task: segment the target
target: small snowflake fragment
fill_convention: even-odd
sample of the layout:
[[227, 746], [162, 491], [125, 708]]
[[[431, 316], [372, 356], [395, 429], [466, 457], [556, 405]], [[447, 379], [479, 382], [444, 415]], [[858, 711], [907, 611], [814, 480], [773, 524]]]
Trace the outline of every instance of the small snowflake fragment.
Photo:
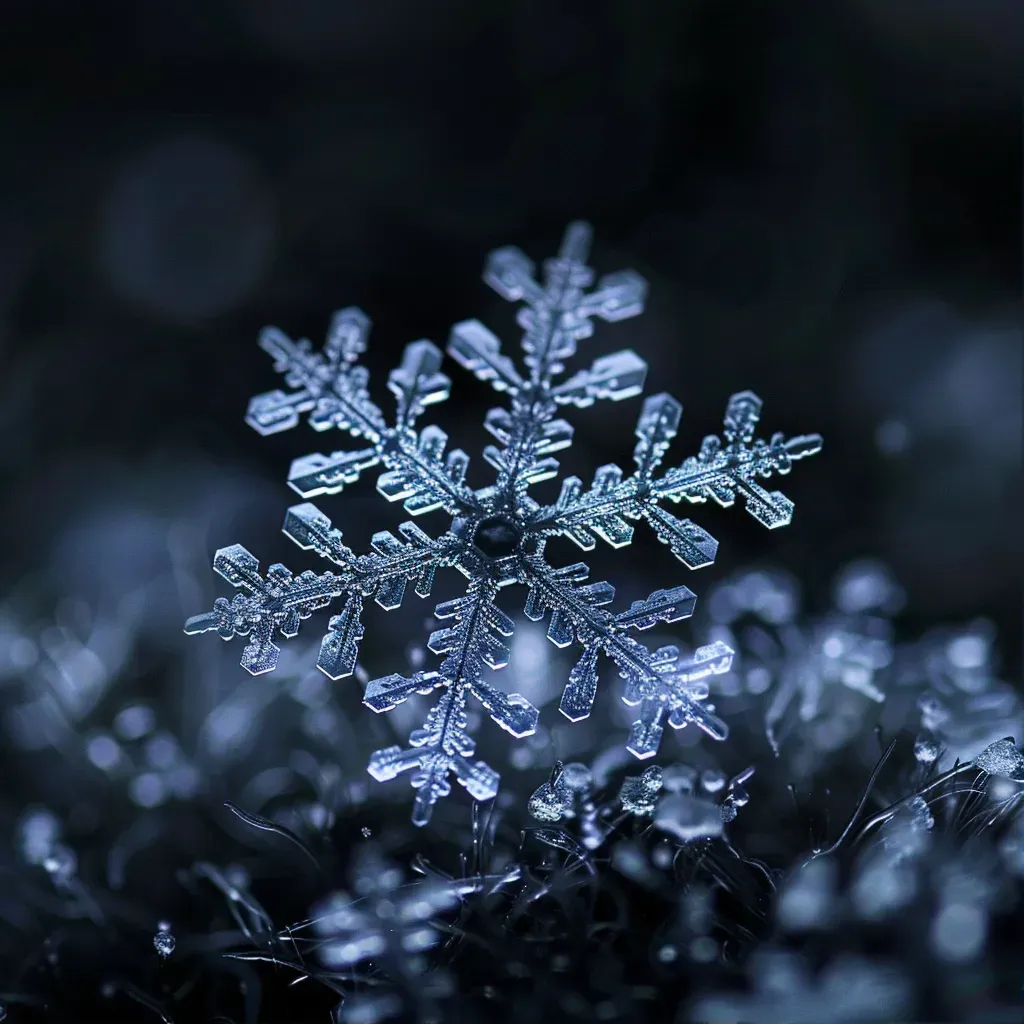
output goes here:
[[974, 760], [974, 765], [989, 774], [1012, 780], [1016, 782], [1024, 782], [1024, 753], [1009, 737], [988, 745]]
[[440, 350], [425, 339], [410, 344], [387, 382], [397, 405], [390, 417], [369, 396], [367, 371], [357, 362], [369, 338], [370, 321], [353, 307], [336, 313], [321, 352], [270, 327], [259, 338], [288, 387], [253, 398], [246, 419], [261, 435], [291, 429], [303, 415], [317, 432], [336, 427], [359, 441], [356, 449], [306, 455], [292, 463], [288, 484], [305, 499], [339, 493], [376, 467], [378, 492], [413, 517], [435, 512], [448, 515], [448, 529], [432, 536], [410, 521], [374, 536], [369, 553], [358, 555], [342, 542], [342, 532], [309, 500], [288, 510], [283, 530], [302, 550], [312, 550], [333, 565], [328, 571], [294, 573], [277, 563], [261, 574], [257, 559], [237, 544], [217, 551], [213, 568], [240, 591], [231, 601], [220, 597], [211, 612], [190, 618], [185, 631], [247, 637], [241, 663], [253, 675], [273, 670], [278, 660], [277, 636], [293, 637], [310, 614], [335, 604], [317, 666], [333, 680], [355, 672], [367, 598], [389, 611], [402, 605], [408, 585], [426, 599], [438, 568], [454, 568], [468, 580], [464, 596], [438, 605], [434, 613], [445, 625], [430, 636], [429, 650], [442, 659], [438, 667], [369, 681], [363, 703], [384, 713], [415, 693], [441, 692], [437, 702], [406, 747], [391, 746], [373, 753], [368, 771], [382, 782], [408, 770], [417, 793], [413, 819], [423, 825], [454, 778], [479, 801], [495, 796], [500, 776], [475, 755], [465, 706], [472, 696], [498, 725], [517, 738], [535, 730], [539, 712], [522, 696], [495, 689], [489, 674], [506, 666], [515, 623], [496, 603], [500, 591], [513, 584], [526, 587], [526, 617], [548, 620], [547, 637], [555, 646], [580, 650], [563, 692], [559, 710], [572, 721], [585, 719], [595, 703], [600, 655], [612, 660], [624, 682], [622, 700], [637, 711], [627, 747], [639, 759], [655, 756], [666, 723], [677, 730], [692, 722], [715, 739], [725, 739], [728, 727], [707, 703], [710, 677], [728, 671], [733, 651], [718, 641], [685, 658], [671, 645], [652, 651], [632, 635], [691, 615], [696, 598], [685, 586], [659, 590], [619, 612], [610, 609], [616, 592], [609, 582], [591, 580], [587, 564], [552, 565], [544, 552], [548, 539], [562, 536], [591, 551], [599, 539], [617, 548], [631, 543], [635, 522], [643, 520], [681, 563], [693, 569], [712, 563], [718, 543], [701, 527], [668, 511], [665, 503], [732, 505], [741, 496], [749, 513], [770, 529], [790, 523], [792, 501], [760, 483], [821, 448], [819, 435], [754, 437], [763, 404], [751, 391], [734, 394], [727, 404], [722, 435], [705, 437], [698, 454], [662, 471], [662, 464], [680, 423], [682, 405], [666, 393], [646, 398], [637, 421], [632, 473], [612, 463], [598, 469], [588, 487], [576, 476], [565, 477], [556, 503], [542, 506], [529, 494], [531, 486], [559, 475], [556, 453], [570, 447], [574, 430], [558, 411], [631, 398], [642, 392], [647, 365], [630, 349], [595, 358], [587, 369], [566, 371], [579, 343], [592, 334], [594, 319], [616, 322], [642, 312], [647, 283], [631, 270], [598, 279], [586, 265], [591, 229], [579, 222], [569, 226], [558, 256], [545, 262], [541, 276], [521, 250], [503, 247], [489, 256], [484, 281], [520, 308], [522, 366], [501, 351], [499, 339], [476, 319], [454, 325], [447, 348], [450, 358], [498, 392], [505, 404], [488, 411], [483, 425], [494, 440], [481, 454], [494, 473], [493, 483], [474, 491], [466, 482], [469, 459], [438, 426], [417, 424], [426, 407], [449, 397]]

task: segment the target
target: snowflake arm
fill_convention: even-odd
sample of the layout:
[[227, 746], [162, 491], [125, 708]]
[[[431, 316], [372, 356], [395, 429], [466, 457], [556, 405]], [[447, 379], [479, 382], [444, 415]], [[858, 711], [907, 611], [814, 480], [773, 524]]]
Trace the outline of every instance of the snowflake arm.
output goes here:
[[647, 663], [655, 677], [652, 682], [648, 672], [623, 673], [626, 683], [622, 699], [628, 706], [639, 706], [638, 715], [631, 729], [627, 749], [640, 759], [656, 756], [666, 721], [674, 730], [694, 722], [713, 739], [721, 741], [728, 737], [729, 729], [725, 722], [713, 713], [713, 705], [702, 705], [709, 695], [708, 677], [728, 672], [734, 651], [720, 641], [697, 648], [691, 659], [682, 660], [678, 647], [668, 645], [648, 654]]
[[472, 319], [457, 324], [452, 328], [447, 348], [448, 354], [465, 369], [474, 374], [479, 380], [491, 383], [495, 391], [517, 393], [524, 388], [524, 383], [517, 370], [513, 361], [500, 353], [500, 340], [480, 321]]
[[246, 421], [264, 436], [296, 427], [302, 413], [310, 412], [308, 423], [319, 432], [335, 426], [368, 443], [358, 450], [308, 454], [292, 462], [288, 484], [304, 498], [338, 493], [357, 480], [364, 471], [379, 465], [385, 469], [378, 481], [378, 491], [391, 501], [404, 500], [406, 510], [415, 516], [441, 507], [453, 514], [476, 507], [475, 497], [464, 483], [469, 457], [459, 449], [445, 454], [447, 435], [434, 425], [417, 432], [413, 425], [427, 406], [448, 399], [451, 380], [440, 371], [442, 352], [427, 339], [406, 346], [401, 363], [389, 376], [389, 390], [396, 396], [395, 424], [389, 426], [383, 412], [368, 398], [368, 371], [355, 362], [366, 347], [371, 322], [361, 310], [347, 307], [334, 315], [322, 353], [314, 353], [308, 340], [293, 341], [276, 328], [266, 328], [260, 335], [260, 345], [275, 358], [275, 367], [294, 390], [289, 394], [279, 389], [254, 397], [249, 406]]
[[369, 398], [367, 390], [368, 372], [355, 362], [365, 349], [370, 327], [369, 318], [359, 309], [350, 307], [337, 312], [332, 319], [322, 353], [314, 353], [309, 339], [292, 340], [276, 327], [267, 327], [260, 334], [259, 345], [274, 358], [275, 370], [283, 374], [286, 382], [293, 390], [289, 393], [277, 389], [252, 398], [245, 420], [263, 436], [294, 428], [302, 414], [310, 412], [310, 425], [321, 431], [331, 426], [340, 426], [375, 443], [386, 428], [385, 418], [380, 410]]
[[[592, 334], [594, 316], [611, 323], [642, 313], [647, 290], [647, 282], [633, 270], [622, 271], [602, 277], [596, 290], [590, 293], [584, 291], [593, 281], [593, 271], [586, 265], [592, 234], [590, 226], [582, 222], [573, 222], [567, 229], [558, 256], [545, 261], [543, 285], [536, 280], [534, 263], [517, 247], [500, 248], [487, 259], [484, 277], [487, 284], [509, 301], [521, 301], [525, 304], [516, 318], [525, 331], [521, 344], [534, 385], [550, 385], [553, 378], [564, 370], [564, 361], [575, 353], [576, 342]], [[632, 394], [637, 394], [642, 386], [642, 380], [631, 382]], [[581, 375], [576, 376], [578, 388]]]
[[679, 426], [683, 406], [666, 393], [646, 398], [636, 427], [635, 473], [623, 480], [623, 470], [613, 463], [599, 468], [587, 493], [578, 477], [566, 478], [556, 504], [535, 510], [531, 517], [530, 531], [542, 537], [566, 535], [586, 551], [593, 548], [599, 536], [616, 548], [629, 544], [634, 536], [630, 520], [644, 519], [678, 559], [692, 569], [712, 563], [717, 552], [717, 541], [691, 520], [681, 520], [660, 506], [662, 500], [700, 502], [711, 498], [727, 508], [742, 494], [749, 512], [772, 530], [791, 522], [793, 503], [779, 491], [767, 492], [755, 479], [789, 473], [793, 461], [819, 452], [822, 438], [813, 434], [788, 440], [776, 433], [769, 442], [752, 439], [762, 402], [749, 391], [732, 395], [725, 415], [725, 447], [717, 436], [705, 437], [699, 456], [689, 458], [660, 477], [654, 476]]
[[698, 456], [689, 458], [679, 467], [668, 471], [662, 479], [652, 482], [652, 491], [657, 498], [668, 498], [673, 501], [704, 502], [710, 497], [724, 507], [732, 506], [737, 496], [744, 496], [747, 511], [770, 530], [787, 525], [792, 519], [793, 503], [779, 491], [768, 492], [756, 482], [756, 478], [768, 478], [775, 473], [788, 475], [794, 461], [816, 454], [822, 449], [822, 438], [816, 434], [798, 436], [787, 440], [782, 433], [775, 433], [768, 442], [753, 437], [761, 412], [763, 402], [753, 392], [746, 391], [732, 395], [728, 403], [724, 420], [723, 436], [725, 443], [715, 435], [705, 437]]
[[598, 398], [625, 399], [641, 393], [647, 366], [634, 352], [624, 351], [596, 359], [589, 370], [580, 371], [558, 386], [553, 383], [577, 348], [575, 342], [592, 334], [592, 317], [616, 321], [642, 312], [647, 282], [630, 270], [602, 278], [595, 292], [586, 293], [594, 274], [585, 264], [591, 232], [586, 225], [574, 224], [567, 231], [559, 257], [545, 263], [544, 284], [535, 281], [533, 263], [517, 248], [504, 248], [490, 255], [484, 279], [505, 298], [526, 303], [517, 318], [525, 333], [521, 342], [529, 379], [524, 379], [510, 359], [500, 353], [500, 340], [476, 319], [457, 324], [449, 338], [448, 352], [459, 364], [510, 398], [510, 408], [491, 409], [484, 424], [501, 445], [485, 448], [484, 457], [499, 473], [495, 487], [487, 492], [504, 495], [509, 504], [523, 504], [527, 487], [556, 475], [559, 463], [550, 454], [571, 445], [573, 427], [555, 414], [559, 405], [588, 406]]
[[681, 663], [679, 649], [668, 647], [652, 652], [628, 634], [628, 629], [647, 630], [659, 622], [676, 622], [692, 614], [696, 596], [684, 586], [656, 591], [618, 615], [604, 609], [614, 599], [614, 589], [608, 582], [585, 583], [590, 571], [584, 562], [554, 570], [538, 556], [526, 556], [521, 563], [525, 583], [530, 587], [524, 614], [535, 621], [550, 611], [548, 638], [559, 648], [578, 642], [584, 651], [571, 673], [560, 703], [560, 711], [573, 722], [589, 716], [597, 691], [597, 656], [602, 652], [615, 663], [625, 683], [623, 701], [631, 706], [640, 705], [639, 717], [634, 725], [627, 749], [642, 759], [656, 754], [666, 716], [675, 729], [693, 722], [715, 739], [726, 739], [729, 730], [723, 721], [699, 703], [709, 695], [705, 677], [729, 670], [732, 652], [723, 642], [699, 649], [693, 661]]
[[341, 571], [318, 574], [308, 571], [295, 577], [283, 564], [272, 565], [263, 578], [256, 558], [239, 544], [217, 551], [213, 567], [223, 577], [244, 592], [233, 599], [217, 598], [213, 611], [189, 618], [184, 631], [192, 634], [216, 630], [225, 641], [237, 636], [250, 636], [241, 663], [254, 676], [275, 669], [280, 649], [272, 640], [277, 632], [288, 639], [298, 634], [300, 622], [340, 597], [345, 599], [343, 610], [332, 618], [322, 643], [318, 667], [333, 680], [353, 673], [363, 630], [361, 619], [363, 599], [370, 596], [387, 611], [401, 606], [408, 582], [413, 582], [418, 596], [429, 596], [437, 566], [451, 564], [461, 544], [451, 533], [434, 540], [411, 522], [398, 527], [404, 541], [385, 530], [375, 534], [371, 543], [372, 553], [358, 557], [342, 543], [342, 534], [316, 506], [308, 503], [288, 509], [283, 531], [304, 550], [313, 550], [338, 565]]
[[277, 631], [287, 638], [297, 635], [300, 622], [345, 592], [349, 585], [350, 575], [327, 572], [319, 575], [308, 571], [295, 576], [280, 562], [270, 566], [265, 577], [260, 574], [258, 560], [240, 544], [217, 550], [213, 563], [215, 571], [243, 592], [232, 599], [217, 598], [212, 611], [188, 618], [184, 631], [190, 635], [214, 630], [226, 641], [242, 635], [250, 638], [242, 654], [241, 665], [254, 676], [269, 672], [276, 667], [280, 649], [272, 640]]
[[471, 761], [476, 745], [467, 730], [466, 699], [469, 694], [477, 698], [497, 724], [519, 739], [535, 731], [539, 712], [520, 694], [502, 694], [484, 679], [485, 670], [506, 667], [510, 653], [505, 641], [513, 633], [513, 621], [493, 604], [497, 585], [488, 581], [471, 583], [465, 597], [439, 604], [434, 611], [437, 619], [454, 623], [433, 633], [427, 644], [432, 653], [445, 656], [438, 670], [422, 672], [406, 677], [397, 674], [370, 681], [363, 702], [374, 711], [387, 712], [415, 693], [428, 693], [441, 686], [446, 690], [421, 727], [410, 735], [410, 747], [391, 746], [374, 752], [368, 770], [377, 781], [388, 781], [406, 770], [417, 769], [411, 780], [417, 794], [413, 814], [414, 825], [427, 824], [435, 803], [450, 792], [449, 774], [453, 774], [475, 799], [482, 800], [496, 796], [500, 776], [482, 761]]

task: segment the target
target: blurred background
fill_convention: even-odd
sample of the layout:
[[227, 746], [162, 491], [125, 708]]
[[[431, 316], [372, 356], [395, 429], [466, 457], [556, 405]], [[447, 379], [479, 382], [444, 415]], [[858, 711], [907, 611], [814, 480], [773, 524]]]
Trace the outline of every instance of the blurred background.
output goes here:
[[[407, 4], [399, 0], [213, 0], [198, 7], [154, 0], [89, 7], [50, 0], [6, 0], [3, 6], [0, 196], [0, 335], [3, 492], [2, 570], [7, 590], [45, 566], [57, 592], [124, 587], [118, 573], [144, 573], [154, 557], [144, 524], [214, 502], [205, 552], [238, 539], [268, 561], [289, 547], [276, 547], [289, 460], [317, 446], [308, 429], [263, 441], [241, 421], [249, 396], [277, 385], [255, 333], [267, 322], [319, 342], [333, 309], [360, 304], [376, 322], [368, 361], [380, 386], [404, 343], [424, 335], [442, 343], [452, 322], [478, 315], [515, 344], [511, 312], [479, 282], [483, 257], [494, 245], [517, 244], [537, 260], [552, 254], [570, 217], [594, 221], [599, 272], [634, 266], [652, 282], [648, 313], [627, 325], [599, 330], [594, 350], [633, 346], [649, 361], [655, 387], [669, 387], [685, 404], [680, 456], [717, 428], [728, 394], [749, 387], [765, 399], [765, 430], [821, 431], [826, 452], [785, 482], [799, 509], [792, 528], [771, 536], [732, 512], [703, 522], [722, 539], [720, 560], [693, 589], [757, 555], [781, 562], [813, 587], [848, 557], [870, 553], [890, 561], [922, 623], [984, 614], [997, 622], [1011, 657], [1019, 656], [1021, 398], [1019, 73], [1024, 13], [1014, 2], [800, 3]], [[637, 402], [578, 416], [577, 445], [564, 467], [577, 473], [628, 453]], [[437, 417], [475, 452], [488, 390], [456, 373], [456, 397]], [[359, 500], [340, 516], [354, 543], [398, 516], [368, 489], [363, 532]]]
[[[906, 595], [900, 637], [914, 639], [933, 627], [989, 620], [1007, 679], [1021, 677], [1020, 81], [1024, 7], [1012, 0], [842, 0], [778, 4], [628, 0], [586, 3], [371, 0], [205, 0], [204, 4], [5, 0], [0, 8], [0, 594], [0, 677], [25, 688], [5, 704], [7, 820], [27, 798], [58, 802], [66, 776], [25, 753], [54, 748], [128, 784], [135, 810], [195, 794], [207, 763], [250, 757], [253, 722], [277, 697], [236, 665], [242, 645], [181, 636], [182, 621], [230, 590], [208, 568], [214, 550], [234, 542], [297, 571], [316, 564], [281, 536], [290, 460], [333, 443], [305, 428], [263, 439], [242, 422], [249, 397], [279, 385], [255, 338], [265, 323], [319, 344], [334, 309], [358, 304], [372, 317], [371, 392], [389, 409], [385, 378], [409, 340], [444, 342], [453, 322], [479, 316], [515, 350], [514, 313], [479, 280], [486, 252], [511, 243], [538, 261], [553, 254], [569, 219], [593, 222], [597, 272], [636, 267], [652, 284], [644, 317], [597, 330], [587, 357], [630, 346], [650, 363], [649, 390], [670, 389], [686, 407], [674, 457], [695, 453], [704, 434], [718, 432], [728, 395], [749, 388], [764, 398], [763, 434], [821, 432], [825, 450], [776, 485], [797, 503], [793, 525], [769, 534], [739, 510], [690, 510], [721, 542], [717, 563], [684, 580], [699, 595], [751, 565], [783, 566], [820, 610], [841, 565], [869, 555], [888, 564]], [[265, 776], [275, 764], [316, 779], [310, 813], [331, 804], [322, 789], [346, 779], [348, 803], [360, 806], [369, 783], [351, 722], [368, 720], [347, 680], [329, 700], [313, 667], [313, 625], [281, 672], [301, 732], [327, 750], [320, 768], [301, 759], [283, 718], [240, 779], [217, 778], [217, 796], [257, 809], [277, 791]], [[586, 477], [602, 462], [628, 462], [639, 401], [581, 411], [562, 470]], [[422, 656], [424, 606], [409, 601], [401, 614], [368, 613], [363, 663], [370, 676], [404, 670]], [[682, 578], [658, 542], [639, 536], [633, 554], [595, 553], [595, 576], [615, 579], [623, 601]], [[476, 457], [492, 392], [452, 366], [453, 397], [430, 416]], [[364, 484], [321, 505], [357, 549], [404, 517]], [[550, 702], [541, 637], [525, 632], [517, 686]], [[96, 788], [68, 827], [94, 835], [107, 797]], [[409, 788], [395, 782], [392, 818], [405, 822]], [[202, 838], [183, 824], [175, 840], [194, 857]], [[515, 767], [545, 766], [552, 752], [539, 748]], [[509, 753], [503, 736], [486, 754], [497, 766]], [[599, 742], [581, 727], [580, 757]], [[370, 715], [377, 744], [394, 738]]]

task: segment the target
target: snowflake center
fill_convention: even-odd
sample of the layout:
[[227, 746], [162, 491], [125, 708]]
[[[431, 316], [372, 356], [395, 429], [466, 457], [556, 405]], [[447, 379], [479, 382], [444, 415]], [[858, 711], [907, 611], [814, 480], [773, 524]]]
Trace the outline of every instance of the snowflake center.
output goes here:
[[516, 522], [503, 516], [492, 516], [481, 521], [474, 534], [473, 543], [482, 554], [491, 559], [499, 559], [515, 553], [522, 542], [522, 531]]

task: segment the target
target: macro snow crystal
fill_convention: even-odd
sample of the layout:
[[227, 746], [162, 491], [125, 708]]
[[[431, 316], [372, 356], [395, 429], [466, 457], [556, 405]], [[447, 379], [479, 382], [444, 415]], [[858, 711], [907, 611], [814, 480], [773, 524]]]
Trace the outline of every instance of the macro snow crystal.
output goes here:
[[762, 402], [751, 391], [734, 394], [728, 402], [722, 436], [706, 436], [697, 454], [660, 473], [662, 462], [679, 425], [682, 405], [664, 392], [645, 399], [637, 422], [633, 472], [610, 463], [598, 469], [589, 487], [576, 477], [565, 477], [556, 503], [542, 506], [529, 494], [531, 486], [559, 473], [555, 453], [570, 446], [573, 429], [558, 410], [632, 398], [642, 391], [647, 365], [629, 349], [597, 358], [588, 368], [567, 374], [566, 364], [593, 329], [593, 320], [619, 321], [642, 312], [647, 283], [632, 270], [604, 276], [590, 292], [595, 275], [586, 265], [591, 229], [578, 222], [569, 226], [558, 256], [545, 262], [540, 282], [531, 261], [517, 248], [500, 248], [488, 258], [484, 280], [508, 301], [521, 302], [522, 366], [501, 352], [498, 338], [476, 319], [460, 322], [451, 332], [447, 351], [454, 361], [502, 394], [506, 404], [487, 413], [484, 426], [497, 443], [484, 447], [483, 458], [494, 470], [494, 483], [475, 491], [465, 483], [469, 457], [459, 448], [446, 452], [448, 436], [435, 425], [417, 425], [426, 407], [449, 397], [450, 380], [441, 370], [442, 352], [426, 339], [411, 343], [388, 380], [398, 408], [391, 419], [369, 398], [367, 370], [356, 362], [366, 347], [370, 323], [362, 311], [349, 307], [334, 315], [322, 352], [268, 327], [259, 338], [291, 390], [274, 390], [251, 400], [246, 421], [264, 435], [293, 428], [303, 414], [318, 432], [336, 427], [362, 442], [356, 449], [312, 454], [293, 462], [288, 484], [305, 499], [340, 493], [370, 468], [381, 468], [376, 490], [414, 516], [441, 511], [449, 517], [448, 530], [433, 536], [411, 522], [376, 534], [366, 555], [353, 553], [326, 515], [308, 501], [288, 509], [283, 530], [295, 543], [334, 564], [328, 571], [293, 573], [278, 563], [261, 576], [257, 559], [238, 544], [217, 551], [213, 568], [242, 592], [188, 621], [185, 631], [247, 636], [241, 664], [254, 675], [274, 670], [279, 652], [274, 636], [292, 637], [310, 614], [338, 602], [320, 651], [319, 668], [333, 680], [353, 674], [363, 630], [362, 611], [367, 598], [388, 610], [399, 607], [410, 582], [419, 597], [429, 597], [437, 568], [456, 568], [468, 581], [463, 597], [438, 604], [434, 614], [445, 625], [429, 637], [428, 649], [443, 659], [437, 668], [374, 679], [365, 688], [364, 703], [376, 712], [388, 711], [415, 693], [443, 692], [407, 748], [391, 746], [372, 754], [369, 773], [381, 782], [413, 769], [416, 824], [425, 824], [436, 801], [450, 792], [450, 773], [478, 800], [495, 796], [500, 776], [474, 755], [474, 741], [467, 731], [467, 699], [475, 696], [498, 725], [518, 738], [534, 732], [539, 712], [523, 697], [495, 689], [488, 672], [506, 666], [514, 621], [496, 604], [499, 591], [513, 583], [527, 588], [525, 616], [536, 621], [550, 614], [547, 638], [559, 648], [575, 644], [581, 653], [563, 691], [559, 710], [573, 722], [589, 716], [597, 692], [599, 654], [611, 658], [624, 682], [623, 702], [638, 709], [627, 746], [638, 759], [655, 756], [666, 723], [678, 729], [692, 722], [716, 739], [725, 739], [728, 727], [705, 704], [709, 676], [729, 669], [731, 651], [723, 642], [706, 645], [687, 660], [674, 645], [651, 651], [630, 634], [690, 616], [696, 597], [685, 585], [656, 591], [623, 611], [612, 611], [613, 585], [590, 581], [586, 563], [553, 566], [544, 552], [548, 539], [565, 536], [587, 551], [600, 539], [617, 548], [632, 541], [634, 521], [645, 520], [677, 559], [691, 569], [709, 565], [718, 543], [697, 525], [666, 510], [666, 503], [745, 500], [747, 510], [768, 529], [788, 525], [794, 505], [780, 491], [766, 491], [758, 480], [789, 471], [793, 462], [821, 449], [819, 435], [754, 439]]

